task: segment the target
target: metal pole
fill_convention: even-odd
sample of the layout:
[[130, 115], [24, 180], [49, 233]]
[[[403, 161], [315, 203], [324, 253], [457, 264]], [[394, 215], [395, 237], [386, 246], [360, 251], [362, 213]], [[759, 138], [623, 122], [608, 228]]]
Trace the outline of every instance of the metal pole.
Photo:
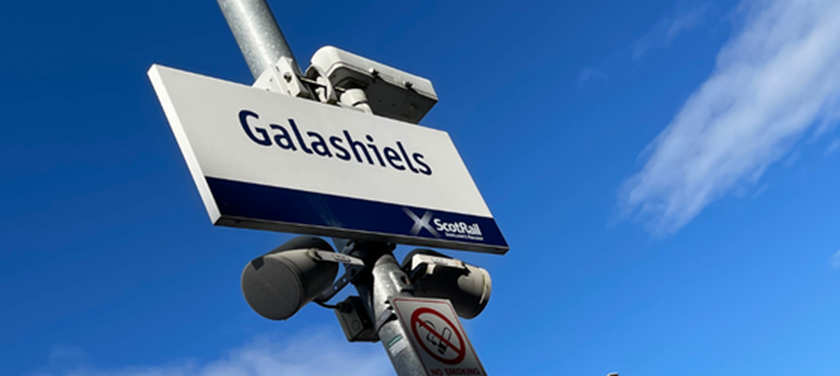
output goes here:
[[[393, 309], [390, 305], [389, 298], [394, 297], [413, 297], [413, 290], [409, 282], [408, 277], [402, 270], [391, 252], [392, 247], [384, 243], [373, 243], [356, 241], [351, 255], [364, 259], [366, 265], [373, 265], [369, 274], [365, 274], [356, 280], [354, 284], [368, 311], [374, 324], [379, 327], [377, 333], [384, 348], [389, 357], [398, 376], [425, 376], [426, 373], [416, 349], [411, 344], [409, 335], [400, 324]], [[407, 341], [408, 346], [396, 354], [392, 354], [388, 346], [389, 341], [400, 335], [403, 341]]]
[[227, 22], [254, 78], [258, 78], [265, 70], [273, 65], [282, 57], [287, 57], [293, 60], [296, 73], [301, 76], [300, 69], [289, 46], [278, 25], [268, 5], [265, 0], [217, 0]]
[[[396, 371], [399, 376], [425, 376], [425, 371], [418, 354], [411, 344], [408, 334], [402, 327], [388, 301], [390, 297], [413, 296], [409, 281], [392, 254], [392, 247], [384, 243], [356, 242], [352, 255], [362, 258], [366, 265], [374, 265], [365, 268], [364, 273], [354, 283], [375, 325], [379, 325], [377, 333]], [[300, 69], [274, 17], [265, 0], [217, 0], [219, 5], [255, 79], [282, 57], [292, 58], [294, 70], [300, 75]], [[399, 335], [409, 346], [396, 354], [389, 352], [388, 341]], [[349, 241], [342, 239], [333, 239], [340, 250]]]

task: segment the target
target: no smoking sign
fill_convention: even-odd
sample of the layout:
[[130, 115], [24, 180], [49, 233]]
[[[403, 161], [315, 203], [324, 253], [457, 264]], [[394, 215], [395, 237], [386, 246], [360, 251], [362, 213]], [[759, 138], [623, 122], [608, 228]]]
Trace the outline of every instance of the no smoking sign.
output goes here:
[[392, 298], [391, 302], [403, 327], [406, 331], [418, 352], [428, 375], [436, 376], [443, 375], [487, 375], [484, 370], [461, 325], [449, 301], [440, 299]]

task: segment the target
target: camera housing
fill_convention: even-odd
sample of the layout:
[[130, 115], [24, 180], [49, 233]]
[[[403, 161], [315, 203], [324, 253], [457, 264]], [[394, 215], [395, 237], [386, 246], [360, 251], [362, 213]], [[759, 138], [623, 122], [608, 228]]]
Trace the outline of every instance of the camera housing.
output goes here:
[[402, 268], [409, 276], [414, 288], [414, 296], [419, 297], [426, 297], [448, 299], [459, 316], [466, 319], [470, 319], [479, 315], [484, 309], [489, 301], [492, 290], [492, 283], [489, 273], [484, 269], [429, 249], [415, 249], [407, 255], [402, 264]]
[[243, 294], [250, 307], [260, 315], [272, 320], [286, 320], [332, 285], [338, 271], [338, 263], [324, 260], [314, 252], [319, 251], [334, 252], [333, 248], [324, 240], [316, 237], [299, 236], [246, 264], [241, 277], [241, 285]]
[[[366, 102], [373, 114], [401, 121], [417, 124], [437, 102], [438, 98], [432, 84], [429, 80], [368, 59], [332, 46], [325, 46], [316, 51], [311, 60], [311, 66], [305, 71], [308, 79], [326, 78], [338, 96], [350, 95], [354, 98], [342, 98], [341, 103], [353, 106], [366, 100]], [[359, 91], [354, 89], [361, 89], [367, 98], [359, 98]]]

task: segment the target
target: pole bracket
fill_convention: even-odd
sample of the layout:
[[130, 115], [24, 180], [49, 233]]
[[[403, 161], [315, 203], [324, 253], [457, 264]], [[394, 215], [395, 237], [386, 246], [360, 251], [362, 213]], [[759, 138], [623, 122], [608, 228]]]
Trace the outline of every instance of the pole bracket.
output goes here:
[[294, 97], [312, 99], [312, 95], [309, 89], [301, 80], [296, 72], [294, 60], [283, 55], [276, 63], [269, 67], [260, 75], [252, 86], [256, 88], [272, 92], [285, 94]]
[[316, 260], [323, 261], [341, 263], [346, 265], [350, 265], [363, 267], [364, 263], [362, 259], [341, 253], [331, 252], [315, 249], [310, 249], [308, 252], [308, 256]]

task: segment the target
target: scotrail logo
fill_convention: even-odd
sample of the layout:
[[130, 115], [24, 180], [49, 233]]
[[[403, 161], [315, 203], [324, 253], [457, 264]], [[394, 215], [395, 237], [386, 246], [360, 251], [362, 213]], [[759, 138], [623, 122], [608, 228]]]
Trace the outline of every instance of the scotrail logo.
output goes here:
[[403, 210], [414, 222], [410, 231], [411, 235], [418, 235], [424, 229], [437, 238], [441, 238], [441, 232], [447, 238], [483, 241], [483, 236], [480, 227], [477, 223], [471, 224], [464, 222], [447, 222], [435, 217], [433, 211], [425, 211], [422, 217], [417, 215], [408, 208], [403, 208]]
[[403, 211], [414, 221], [414, 225], [412, 227], [410, 231], [411, 235], [418, 235], [424, 228], [430, 233], [437, 238], [441, 237], [439, 233], [433, 228], [431, 226], [429, 222], [433, 217], [433, 213], [430, 211], [426, 211], [421, 218], [407, 208], [403, 208]]

